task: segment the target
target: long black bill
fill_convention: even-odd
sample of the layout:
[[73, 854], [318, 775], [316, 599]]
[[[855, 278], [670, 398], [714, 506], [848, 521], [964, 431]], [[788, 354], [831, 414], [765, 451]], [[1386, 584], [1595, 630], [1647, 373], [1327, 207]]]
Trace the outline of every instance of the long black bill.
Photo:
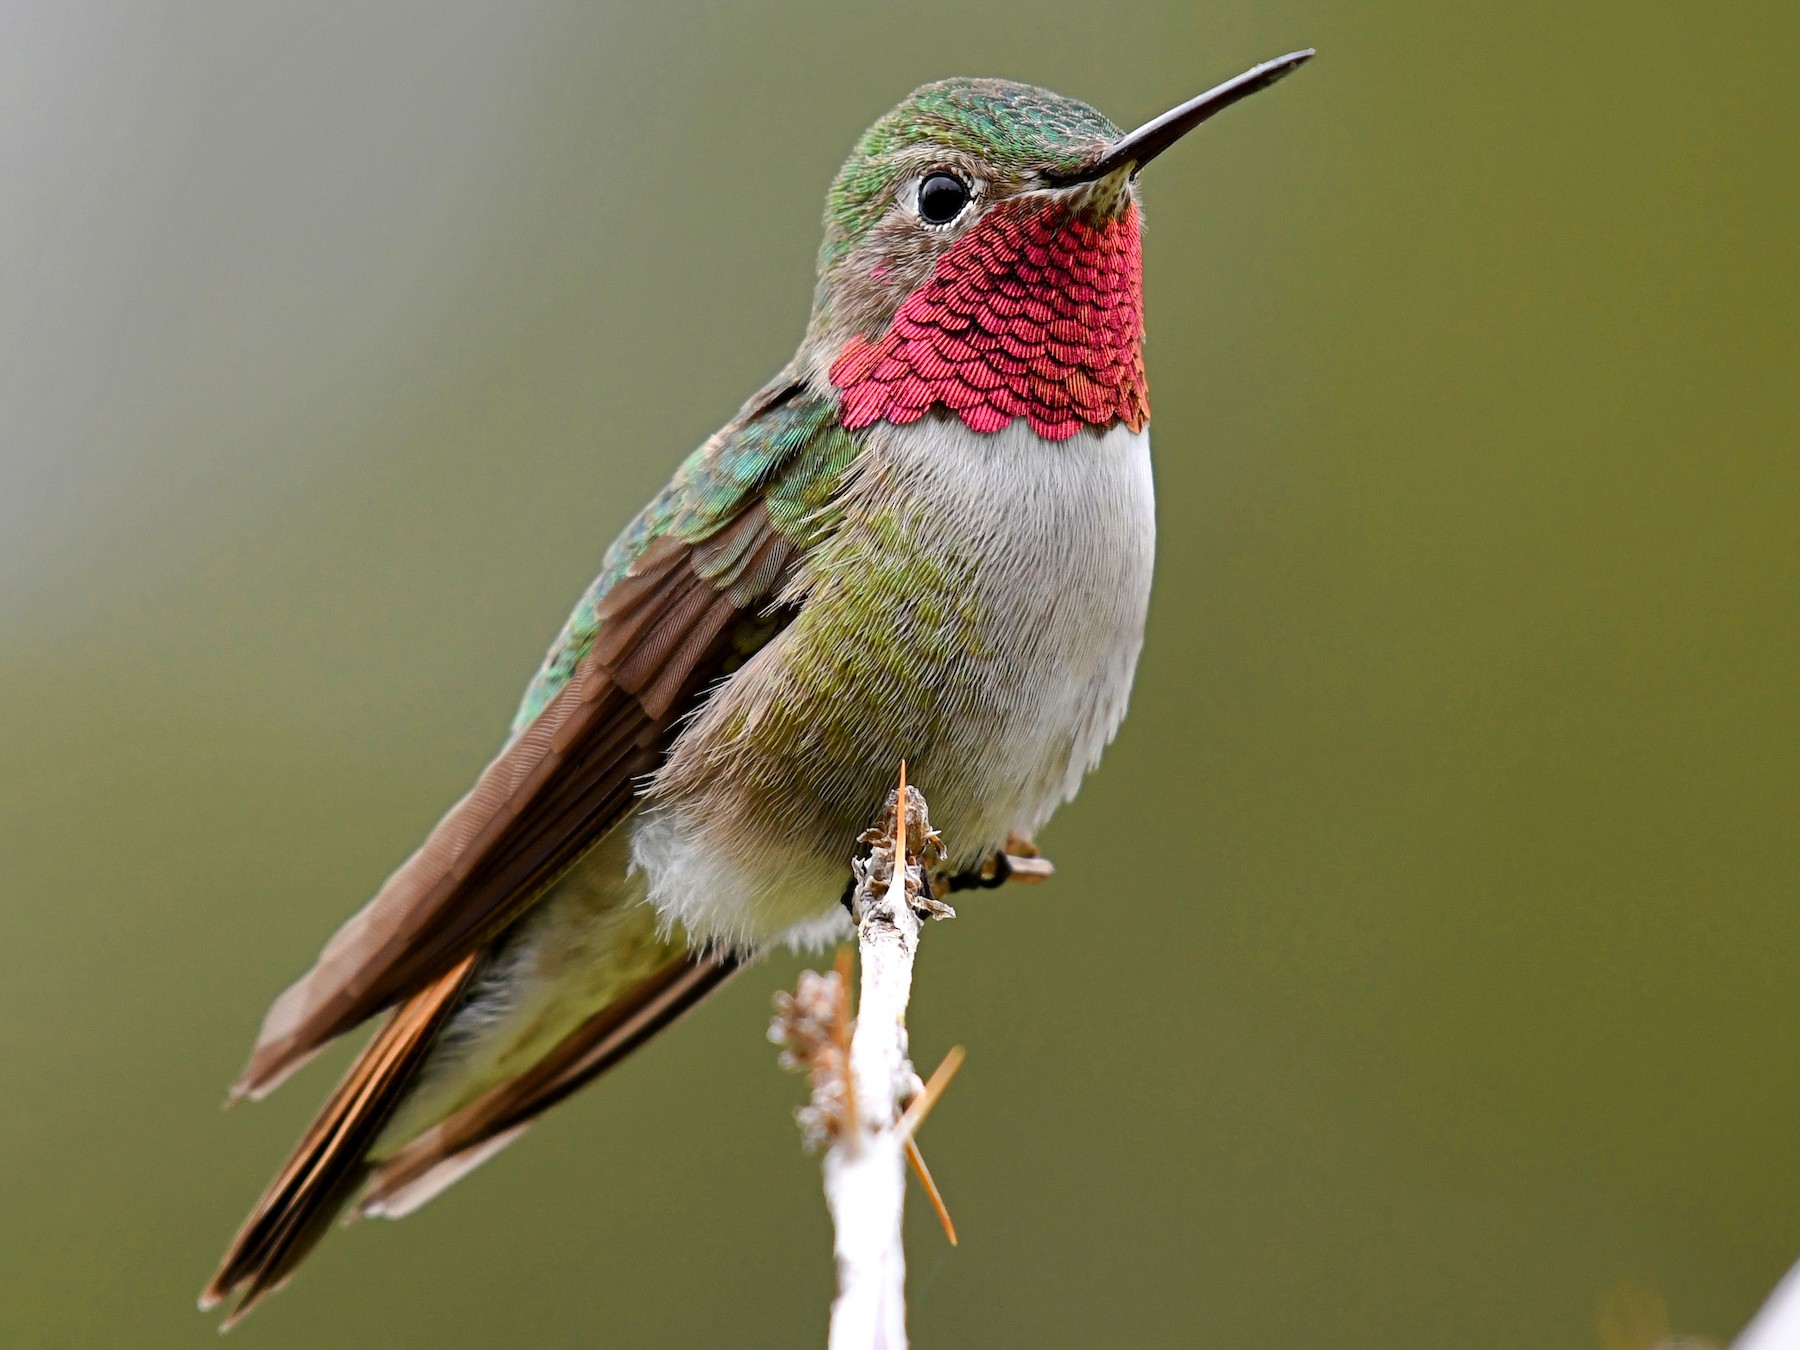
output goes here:
[[1115, 142], [1096, 163], [1069, 175], [1051, 179], [1055, 187], [1102, 179], [1127, 165], [1133, 165], [1133, 174], [1194, 128], [1236, 102], [1274, 84], [1316, 55], [1311, 48], [1267, 61], [1161, 115]]

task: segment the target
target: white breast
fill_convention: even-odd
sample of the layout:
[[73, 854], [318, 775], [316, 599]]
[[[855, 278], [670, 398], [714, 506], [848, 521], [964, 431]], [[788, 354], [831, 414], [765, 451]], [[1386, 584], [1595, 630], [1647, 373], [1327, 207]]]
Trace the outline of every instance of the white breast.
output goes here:
[[1000, 843], [1009, 830], [1030, 836], [1076, 791], [1124, 717], [1142, 640], [1153, 570], [1155, 535], [1154, 491], [1148, 432], [1117, 425], [1104, 431], [1084, 430], [1062, 442], [1044, 440], [1020, 419], [998, 434], [975, 434], [956, 421], [944, 419], [885, 429], [870, 447], [891, 457], [900, 475], [918, 484], [930, 502], [947, 548], [966, 549], [982, 560], [975, 581], [988, 621], [988, 644], [1001, 669], [991, 725], [971, 727], [972, 735], [1007, 739], [1007, 754], [971, 752], [985, 772], [984, 809], [971, 821], [942, 820], [940, 827], [962, 827], [964, 838]]
[[[1154, 496], [1147, 434], [1121, 426], [1045, 441], [1020, 420], [998, 434], [974, 434], [952, 417], [935, 416], [910, 426], [873, 428], [832, 537], [810, 554], [800, 579], [802, 616], [725, 683], [680, 738], [634, 828], [633, 861], [646, 875], [650, 903], [693, 936], [756, 946], [782, 937], [825, 936], [842, 914], [837, 907], [854, 841], [890, 788], [898, 757], [907, 758], [955, 859], [972, 861], [1000, 847], [1011, 833], [1031, 836], [1078, 787], [1123, 718], [1143, 634], [1154, 556]], [[889, 631], [870, 633], [886, 614], [894, 615]]]

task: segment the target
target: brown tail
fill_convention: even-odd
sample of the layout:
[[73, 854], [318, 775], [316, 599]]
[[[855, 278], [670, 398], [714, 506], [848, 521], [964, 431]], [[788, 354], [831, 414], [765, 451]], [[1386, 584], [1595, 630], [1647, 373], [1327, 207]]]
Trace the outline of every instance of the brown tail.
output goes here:
[[335, 1214], [350, 1200], [369, 1171], [364, 1157], [422, 1063], [462, 989], [476, 958], [472, 955], [405, 1002], [359, 1056], [244, 1223], [213, 1278], [200, 1297], [200, 1307], [207, 1310], [235, 1294], [242, 1295], [221, 1329], [229, 1328], [265, 1295], [280, 1287], [323, 1234]]
[[570, 1033], [550, 1054], [519, 1077], [502, 1084], [420, 1136], [377, 1167], [359, 1213], [397, 1219], [419, 1207], [517, 1137], [532, 1120], [599, 1076], [717, 990], [740, 968], [740, 958], [724, 950], [702, 955], [689, 954], [663, 968]]

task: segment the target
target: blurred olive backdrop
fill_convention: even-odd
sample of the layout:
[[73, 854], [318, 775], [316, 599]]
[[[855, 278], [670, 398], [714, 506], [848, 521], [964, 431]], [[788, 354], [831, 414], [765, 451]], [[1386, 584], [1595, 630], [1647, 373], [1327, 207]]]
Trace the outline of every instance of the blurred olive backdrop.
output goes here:
[[[217, 1109], [266, 1004], [472, 778], [604, 544], [676, 463], [787, 357], [805, 322], [823, 190], [856, 134], [914, 84], [953, 73], [1007, 74], [1089, 99], [1128, 126], [1260, 59], [1313, 43], [1316, 64], [1202, 131], [1146, 174], [1148, 315], [1163, 542], [1134, 714], [1103, 768], [1046, 835], [1055, 884], [973, 900], [925, 943], [914, 1032], [921, 1060], [964, 1041], [971, 1060], [925, 1140], [964, 1237], [956, 1252], [912, 1214], [912, 1317], [920, 1346], [1593, 1347], [1599, 1301], [1625, 1280], [1658, 1290], [1679, 1329], [1729, 1336], [1800, 1249], [1800, 465], [1797, 454], [1800, 7], [1793, 5], [1324, 3], [498, 4], [6, 4], [0, 38], [0, 1345], [212, 1345], [191, 1297], [345, 1056], [229, 1117]], [[416, 1219], [341, 1233], [237, 1338], [256, 1347], [818, 1345], [832, 1276], [817, 1174], [789, 1118], [801, 1092], [763, 1040], [769, 996], [799, 965], [774, 959]]]

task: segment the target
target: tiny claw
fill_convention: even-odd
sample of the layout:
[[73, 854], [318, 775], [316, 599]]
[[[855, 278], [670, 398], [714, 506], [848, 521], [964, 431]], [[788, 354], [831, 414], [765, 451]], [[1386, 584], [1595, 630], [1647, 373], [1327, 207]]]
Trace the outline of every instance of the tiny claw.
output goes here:
[[1022, 884], [1039, 884], [1049, 879], [1055, 872], [1054, 865], [1047, 859], [1037, 855], [1035, 851], [1030, 855], [1004, 854], [1010, 878]]

